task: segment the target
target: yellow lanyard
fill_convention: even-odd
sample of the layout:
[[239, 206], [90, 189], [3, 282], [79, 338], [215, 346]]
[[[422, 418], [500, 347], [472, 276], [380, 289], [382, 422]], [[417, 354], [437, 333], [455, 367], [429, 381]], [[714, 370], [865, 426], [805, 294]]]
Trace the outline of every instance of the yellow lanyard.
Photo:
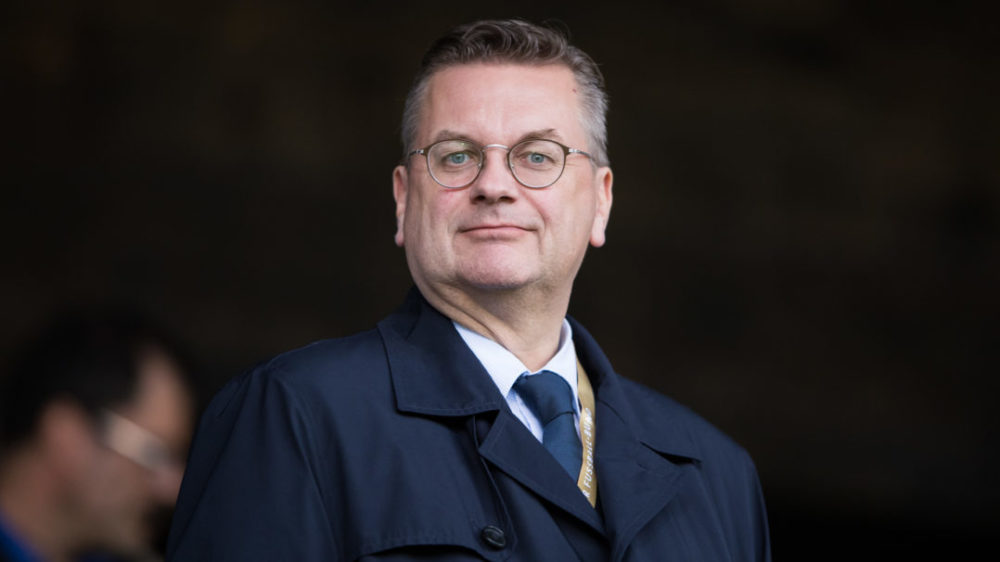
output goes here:
[[597, 493], [597, 480], [594, 465], [593, 451], [596, 434], [595, 419], [595, 401], [593, 389], [584, 369], [578, 358], [578, 389], [580, 404], [579, 431], [583, 447], [582, 463], [577, 485], [580, 490], [587, 498], [592, 507], [596, 507]]

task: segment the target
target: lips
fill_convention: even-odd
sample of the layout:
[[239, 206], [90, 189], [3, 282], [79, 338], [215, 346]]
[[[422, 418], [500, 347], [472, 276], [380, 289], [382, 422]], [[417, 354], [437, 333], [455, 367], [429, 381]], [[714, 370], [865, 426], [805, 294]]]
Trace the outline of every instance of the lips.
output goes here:
[[478, 223], [461, 227], [458, 232], [460, 235], [468, 237], [473, 240], [501, 242], [504, 241], [514, 241], [519, 239], [533, 229], [524, 227], [518, 224], [504, 223]]
[[487, 213], [476, 216], [469, 216], [459, 221], [457, 230], [459, 233], [480, 231], [485, 232], [522, 231], [530, 231], [537, 230], [537, 226], [536, 221], [526, 217], [498, 216], [491, 213]]
[[483, 224], [481, 225], [474, 225], [460, 228], [460, 232], [471, 232], [478, 231], [489, 232], [493, 231], [498, 232], [518, 230], [523, 231], [530, 230], [515, 224]]

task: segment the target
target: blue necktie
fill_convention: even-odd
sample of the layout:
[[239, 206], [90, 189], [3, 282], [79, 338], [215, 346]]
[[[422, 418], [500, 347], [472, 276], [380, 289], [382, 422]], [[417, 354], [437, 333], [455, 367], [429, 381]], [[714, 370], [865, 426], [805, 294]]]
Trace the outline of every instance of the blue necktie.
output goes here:
[[574, 420], [574, 398], [571, 387], [562, 377], [550, 371], [543, 371], [535, 375], [522, 375], [515, 383], [514, 387], [527, 405], [539, 419], [543, 427], [543, 435], [542, 444], [566, 470], [576, 482], [582, 462], [582, 445], [576, 430]]

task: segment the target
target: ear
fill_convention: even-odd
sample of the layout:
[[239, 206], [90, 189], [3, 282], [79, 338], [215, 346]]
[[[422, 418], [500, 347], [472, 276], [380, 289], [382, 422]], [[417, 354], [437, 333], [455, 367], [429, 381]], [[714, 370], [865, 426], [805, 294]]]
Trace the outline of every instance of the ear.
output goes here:
[[597, 194], [597, 202], [594, 221], [592, 227], [590, 242], [593, 247], [602, 247], [606, 241], [605, 230], [608, 222], [613, 199], [612, 194], [613, 175], [611, 169], [605, 166], [598, 169], [595, 178], [594, 183]]
[[393, 170], [393, 194], [396, 206], [396, 222], [397, 228], [394, 239], [397, 246], [404, 247], [404, 224], [406, 205], [408, 190], [408, 172], [405, 166], [399, 165]]

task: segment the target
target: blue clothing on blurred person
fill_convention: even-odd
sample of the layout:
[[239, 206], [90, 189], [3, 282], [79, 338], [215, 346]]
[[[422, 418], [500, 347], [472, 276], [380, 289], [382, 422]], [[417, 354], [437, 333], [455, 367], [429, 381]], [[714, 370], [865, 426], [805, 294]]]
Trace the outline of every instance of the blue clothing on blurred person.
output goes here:
[[15, 536], [13, 530], [9, 528], [4, 519], [3, 514], [0, 514], [0, 562], [44, 562], [41, 558], [34, 554], [29, 547], [22, 542], [19, 538]]

